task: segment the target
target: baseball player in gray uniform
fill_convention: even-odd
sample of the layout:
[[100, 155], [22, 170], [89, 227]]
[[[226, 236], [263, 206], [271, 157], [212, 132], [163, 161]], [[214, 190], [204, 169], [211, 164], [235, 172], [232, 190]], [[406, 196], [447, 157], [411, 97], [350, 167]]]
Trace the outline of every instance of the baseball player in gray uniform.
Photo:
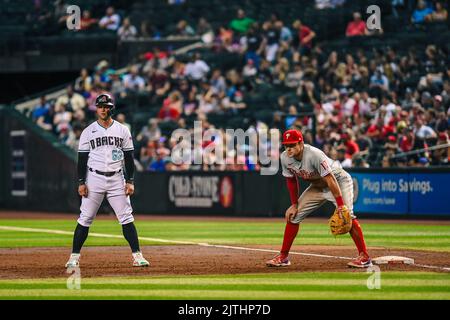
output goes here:
[[[280, 254], [265, 263], [269, 267], [282, 267], [291, 265], [288, 256], [292, 244], [298, 232], [300, 223], [311, 213], [327, 201], [331, 201], [340, 210], [349, 210], [352, 221], [350, 234], [358, 250], [359, 256], [347, 265], [351, 267], [364, 268], [372, 265], [365, 243], [361, 227], [353, 212], [353, 182], [351, 176], [343, 170], [340, 164], [326, 156], [322, 151], [308, 144], [304, 144], [301, 132], [297, 130], [287, 130], [283, 135], [282, 143], [286, 150], [281, 154], [282, 174], [286, 179], [291, 201], [291, 205], [287, 210], [285, 214], [287, 224], [285, 229], [284, 238]], [[311, 183], [299, 197], [297, 178], [301, 178]]]
[[[122, 228], [123, 234], [130, 246], [132, 252], [133, 266], [149, 266], [149, 262], [145, 259], [140, 251], [137, 231], [133, 222], [132, 208], [130, 198], [134, 191], [133, 179], [134, 175], [133, 142], [129, 129], [111, 118], [114, 107], [113, 99], [107, 94], [100, 94], [96, 99], [96, 109], [97, 120], [84, 129], [80, 137], [78, 155], [78, 169], [79, 183], [78, 192], [82, 199], [78, 223], [74, 233], [72, 253], [65, 267], [79, 267], [80, 251], [88, 235], [89, 229], [105, 196], [113, 209]], [[123, 170], [125, 164], [126, 178]]]

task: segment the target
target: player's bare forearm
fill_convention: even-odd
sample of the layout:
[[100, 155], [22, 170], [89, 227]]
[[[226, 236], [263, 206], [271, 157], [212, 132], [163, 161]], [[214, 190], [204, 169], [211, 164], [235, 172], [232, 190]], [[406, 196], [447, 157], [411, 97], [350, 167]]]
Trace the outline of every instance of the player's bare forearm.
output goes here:
[[323, 177], [323, 178], [334, 197], [337, 198], [342, 197], [342, 194], [338, 183], [335, 177], [332, 173], [331, 173]]

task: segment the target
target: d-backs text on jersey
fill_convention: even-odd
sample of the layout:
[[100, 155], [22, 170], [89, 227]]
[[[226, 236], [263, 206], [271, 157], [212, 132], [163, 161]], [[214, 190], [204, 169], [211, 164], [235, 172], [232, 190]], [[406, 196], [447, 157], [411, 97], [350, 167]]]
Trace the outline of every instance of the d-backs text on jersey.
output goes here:
[[108, 136], [103, 136], [105, 137], [100, 137], [93, 139], [90, 140], [90, 145], [93, 151], [96, 147], [98, 147], [108, 145], [114, 146], [118, 148], [122, 148], [123, 142], [123, 138]]

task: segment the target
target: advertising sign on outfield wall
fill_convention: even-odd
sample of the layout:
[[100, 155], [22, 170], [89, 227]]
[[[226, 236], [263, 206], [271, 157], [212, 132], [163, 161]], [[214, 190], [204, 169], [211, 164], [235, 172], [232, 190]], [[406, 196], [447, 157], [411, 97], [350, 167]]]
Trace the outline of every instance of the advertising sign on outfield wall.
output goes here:
[[195, 211], [200, 212], [205, 209], [210, 213], [225, 213], [234, 209], [234, 178], [230, 175], [210, 175], [195, 173], [189, 173], [168, 175], [168, 197], [171, 208], [176, 211]]
[[450, 209], [449, 205], [450, 201], [450, 189], [448, 186], [450, 179], [450, 173], [409, 173], [410, 197], [410, 213], [416, 215], [430, 214], [437, 215], [450, 215]]
[[377, 172], [371, 173], [367, 172], [361, 173], [351, 172], [354, 182], [354, 202], [355, 212], [387, 214], [442, 215], [450, 215], [450, 208], [448, 204], [450, 197], [450, 189], [445, 186], [450, 180], [450, 173], [441, 172], [431, 173], [416, 173], [412, 172], [398, 173], [385, 173]]

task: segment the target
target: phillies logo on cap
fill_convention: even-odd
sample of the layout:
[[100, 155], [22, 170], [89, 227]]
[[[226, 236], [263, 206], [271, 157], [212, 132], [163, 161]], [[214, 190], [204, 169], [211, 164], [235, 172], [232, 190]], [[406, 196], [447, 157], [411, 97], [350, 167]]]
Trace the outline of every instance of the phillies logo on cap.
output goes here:
[[292, 130], [287, 130], [283, 135], [283, 139], [282, 144], [293, 144], [304, 141], [303, 140], [303, 137], [301, 132], [299, 130], [291, 129]]

